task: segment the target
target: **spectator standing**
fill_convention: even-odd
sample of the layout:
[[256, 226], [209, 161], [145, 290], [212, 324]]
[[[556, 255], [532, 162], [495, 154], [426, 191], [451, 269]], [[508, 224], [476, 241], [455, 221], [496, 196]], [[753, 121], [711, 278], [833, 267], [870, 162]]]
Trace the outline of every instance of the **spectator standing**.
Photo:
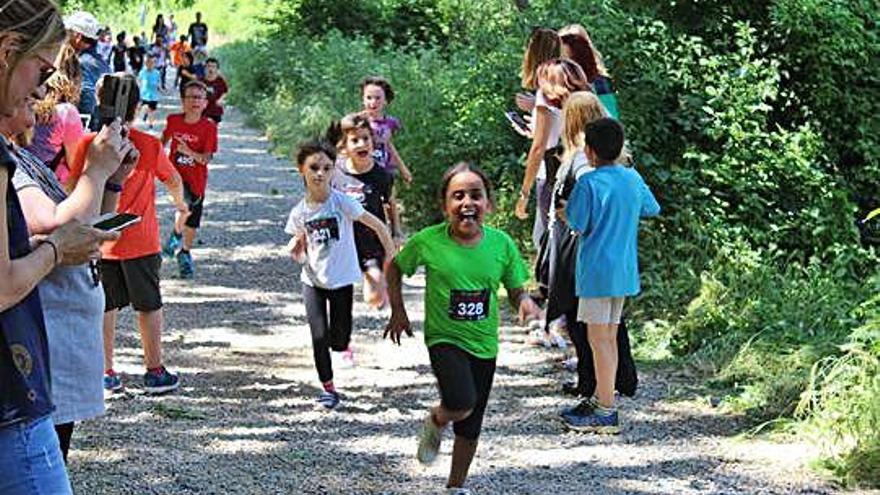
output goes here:
[[167, 47], [168, 39], [168, 27], [165, 22], [164, 18], [162, 14], [158, 14], [156, 18], [155, 22], [152, 28], [152, 39], [156, 40], [157, 39], [161, 40], [162, 47]]
[[[137, 313], [137, 322], [142, 341], [146, 371], [143, 377], [144, 390], [150, 394], [166, 393], [179, 387], [179, 377], [169, 372], [162, 363], [161, 334], [164, 320], [159, 282], [159, 269], [161, 264], [158, 222], [155, 209], [155, 179], [161, 180], [171, 193], [174, 203], [184, 216], [188, 211], [184, 201], [180, 176], [171, 165], [158, 139], [132, 127], [139, 105], [138, 89], [136, 86], [127, 105], [126, 121], [129, 125], [129, 137], [139, 153], [137, 164], [121, 185], [121, 192], [116, 212], [131, 213], [142, 217], [139, 223], [124, 230], [118, 240], [102, 245], [101, 273], [103, 277], [106, 300], [104, 318], [104, 389], [114, 392], [122, 388], [121, 377], [113, 370], [114, 342], [117, 312], [130, 304]], [[72, 174], [75, 178], [82, 171], [85, 157], [83, 151], [94, 136], [90, 135], [83, 140], [72, 167]], [[133, 80], [135, 76], [125, 76]]]
[[61, 184], [65, 184], [68, 177], [69, 170], [68, 166], [78, 143], [84, 132], [84, 127], [76, 105], [80, 97], [80, 88], [82, 76], [76, 52], [70, 45], [64, 44], [56, 61], [57, 70], [45, 83], [46, 95], [43, 99], [34, 103], [36, 118], [36, 124], [33, 129], [33, 137], [26, 149], [55, 173]]
[[96, 18], [90, 13], [83, 11], [78, 11], [65, 18], [65, 25], [69, 34], [69, 42], [78, 53], [82, 74], [82, 80], [81, 91], [78, 108], [80, 114], [90, 116], [90, 130], [97, 130], [101, 124], [97, 113], [96, 84], [103, 75], [110, 73], [110, 68], [106, 60], [102, 59], [97, 51], [97, 41], [100, 34], [101, 28]]
[[111, 56], [113, 48], [112, 34], [109, 27], [105, 27], [101, 32], [98, 41], [97, 50], [100, 57], [109, 64], [111, 63]]
[[196, 12], [196, 19], [194, 23], [190, 24], [188, 31], [189, 38], [191, 43], [194, 48], [198, 46], [206, 46], [208, 42], [208, 27], [202, 20], [202, 16], [201, 12]]
[[164, 91], [166, 89], [165, 82], [167, 63], [167, 53], [163, 39], [160, 35], [156, 35], [153, 43], [147, 53], [148, 56], [155, 58], [155, 66], [160, 74], [160, 89]]

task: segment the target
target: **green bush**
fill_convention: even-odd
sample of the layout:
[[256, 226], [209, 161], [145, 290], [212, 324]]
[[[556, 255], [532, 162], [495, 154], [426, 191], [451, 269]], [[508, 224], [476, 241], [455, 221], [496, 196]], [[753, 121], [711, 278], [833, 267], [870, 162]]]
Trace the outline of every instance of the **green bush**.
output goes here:
[[880, 391], [880, 276], [873, 281], [873, 297], [859, 308], [859, 314], [865, 318], [865, 324], [853, 331], [847, 342], [841, 349], [845, 354], [820, 361], [814, 368], [811, 386], [804, 394], [799, 409], [801, 415], [809, 418], [826, 446], [827, 455], [824, 465], [849, 485], [880, 488]]

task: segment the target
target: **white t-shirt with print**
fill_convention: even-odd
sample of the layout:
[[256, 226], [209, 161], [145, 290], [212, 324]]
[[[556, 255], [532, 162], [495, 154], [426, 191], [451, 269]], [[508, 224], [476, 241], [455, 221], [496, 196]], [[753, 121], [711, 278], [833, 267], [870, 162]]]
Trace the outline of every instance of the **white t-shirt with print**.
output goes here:
[[[533, 123], [537, 121], [537, 109], [541, 107], [546, 108], [549, 112], [551, 124], [545, 150], [553, 148], [559, 144], [564, 126], [561, 109], [557, 108], [548, 102], [542, 91], [538, 90], [535, 96], [535, 102], [531, 116]], [[546, 169], [542, 160], [537, 177], [539, 179], [546, 179]]]
[[361, 272], [358, 260], [354, 237], [353, 223], [366, 212], [359, 203], [336, 190], [332, 190], [326, 201], [316, 204], [308, 203], [304, 197], [291, 211], [284, 231], [293, 236], [305, 232], [307, 240], [307, 258], [301, 273], [301, 282], [310, 286], [327, 289], [335, 289], [356, 283], [361, 280]]

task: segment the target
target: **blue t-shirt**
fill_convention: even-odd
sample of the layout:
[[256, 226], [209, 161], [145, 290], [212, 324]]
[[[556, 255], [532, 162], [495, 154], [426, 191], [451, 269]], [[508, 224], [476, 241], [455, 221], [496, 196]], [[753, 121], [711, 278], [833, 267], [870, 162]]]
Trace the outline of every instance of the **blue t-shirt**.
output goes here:
[[159, 70], [155, 68], [151, 69], [144, 67], [141, 70], [138, 76], [138, 82], [140, 89], [140, 97], [143, 102], [157, 102], [159, 99], [159, 90], [161, 75]]
[[600, 167], [579, 177], [566, 207], [566, 214], [570, 227], [582, 234], [578, 243], [576, 274], [576, 295], [583, 298], [620, 297], [636, 295], [640, 290], [637, 251], [637, 239], [639, 218], [659, 215], [660, 206], [638, 172], [621, 164]]

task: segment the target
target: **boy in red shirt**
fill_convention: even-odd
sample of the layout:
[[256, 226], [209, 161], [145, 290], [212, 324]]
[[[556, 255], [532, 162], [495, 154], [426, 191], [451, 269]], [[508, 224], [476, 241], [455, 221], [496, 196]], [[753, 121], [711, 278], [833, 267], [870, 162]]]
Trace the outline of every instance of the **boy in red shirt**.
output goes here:
[[219, 61], [215, 58], [208, 58], [205, 63], [205, 76], [203, 81], [207, 87], [208, 91], [208, 104], [204, 114], [205, 117], [209, 118], [218, 124], [222, 121], [222, 117], [224, 113], [223, 102], [225, 96], [228, 92], [228, 86], [224, 78], [219, 71]]
[[[160, 180], [168, 190], [179, 213], [185, 216], [189, 210], [184, 201], [182, 179], [171, 164], [159, 140], [151, 135], [137, 130], [131, 125], [136, 116], [139, 103], [139, 91], [136, 84], [127, 108], [128, 136], [139, 153], [138, 162], [122, 184], [107, 184], [108, 189], [121, 190], [116, 212], [136, 214], [142, 218], [140, 222], [123, 230], [118, 240], [102, 244], [101, 271], [105, 296], [104, 330], [104, 388], [111, 391], [123, 389], [122, 380], [113, 369], [114, 343], [118, 310], [130, 304], [136, 312], [144, 353], [144, 364], [147, 370], [144, 376], [144, 391], [153, 394], [163, 393], [179, 388], [179, 377], [166, 369], [162, 363], [161, 336], [164, 321], [159, 280], [161, 261], [159, 228], [155, 205], [155, 179]], [[90, 134], [83, 138], [75, 151], [71, 168], [71, 180], [74, 184], [83, 171], [86, 152], [95, 134]]]
[[163, 145], [171, 143], [169, 157], [182, 178], [185, 200], [189, 209], [189, 215], [185, 216], [178, 212], [175, 217], [174, 229], [163, 248], [163, 253], [168, 256], [172, 256], [176, 253], [180, 277], [190, 279], [194, 277], [194, 263], [190, 252], [192, 248], [201, 220], [208, 173], [208, 165], [217, 149], [218, 140], [216, 123], [202, 116], [207, 104], [208, 91], [204, 83], [197, 81], [190, 81], [184, 87], [181, 94], [183, 106], [183, 113], [169, 115], [161, 140]]

